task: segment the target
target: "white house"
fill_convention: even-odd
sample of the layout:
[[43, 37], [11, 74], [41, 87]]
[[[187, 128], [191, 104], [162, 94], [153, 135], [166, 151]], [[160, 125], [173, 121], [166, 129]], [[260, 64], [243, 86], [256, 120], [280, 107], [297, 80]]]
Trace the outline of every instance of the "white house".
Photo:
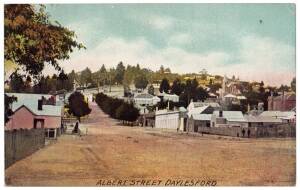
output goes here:
[[247, 121], [244, 117], [241, 111], [224, 111], [220, 110], [218, 111], [214, 111], [211, 117], [211, 127], [247, 127]]
[[176, 130], [179, 129], [180, 122], [180, 113], [181, 112], [177, 111], [159, 110], [155, 112], [155, 128], [159, 128], [168, 129]]
[[276, 118], [280, 119], [284, 122], [286, 122], [295, 123], [296, 121], [296, 112], [294, 111], [266, 111], [262, 112], [259, 116], [262, 116]]
[[157, 95], [160, 97], [163, 97], [163, 100], [166, 101], [179, 102], [179, 96], [175, 94], [168, 94], [164, 92]]
[[214, 110], [218, 110], [222, 107], [216, 102], [195, 102], [191, 101], [187, 108], [187, 109], [189, 112], [200, 107], [209, 106], [213, 108]]
[[149, 105], [156, 105], [160, 100], [161, 99], [156, 96], [151, 95], [151, 94], [144, 93], [142, 94], [137, 94], [134, 98], [134, 102], [135, 104], [144, 106]]

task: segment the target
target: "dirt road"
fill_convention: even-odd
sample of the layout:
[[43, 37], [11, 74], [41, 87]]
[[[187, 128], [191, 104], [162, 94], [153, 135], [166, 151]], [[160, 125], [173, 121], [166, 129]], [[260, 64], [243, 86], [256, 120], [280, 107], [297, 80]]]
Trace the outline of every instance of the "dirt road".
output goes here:
[[19, 186], [40, 186], [44, 185], [51, 186], [94, 186], [101, 180], [125, 179], [130, 180], [148, 179], [153, 180], [184, 179], [215, 180], [218, 185], [295, 185], [296, 144], [294, 139], [243, 139], [213, 136], [195, 136], [167, 131], [161, 131], [149, 128], [127, 127], [119, 126], [117, 121], [109, 118], [95, 104], [91, 105], [93, 110], [87, 123], [83, 124], [88, 128], [88, 135], [82, 137], [69, 135], [63, 135], [56, 142], [49, 145], [30, 156], [14, 164], [5, 171], [7, 185]]

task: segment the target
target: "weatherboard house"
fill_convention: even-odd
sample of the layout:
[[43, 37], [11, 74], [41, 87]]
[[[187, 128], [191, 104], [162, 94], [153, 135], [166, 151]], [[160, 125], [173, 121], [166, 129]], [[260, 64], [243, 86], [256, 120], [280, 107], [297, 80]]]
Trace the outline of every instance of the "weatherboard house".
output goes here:
[[13, 96], [17, 97], [17, 101], [12, 104], [13, 115], [11, 115], [9, 120], [5, 127], [6, 130], [22, 129], [45, 128], [45, 136], [48, 138], [56, 138], [60, 131], [59, 131], [61, 124], [61, 120], [63, 113], [63, 107], [59, 105], [55, 105], [55, 101], [51, 101], [51, 95], [30, 94], [12, 93], [7, 93], [8, 96]]

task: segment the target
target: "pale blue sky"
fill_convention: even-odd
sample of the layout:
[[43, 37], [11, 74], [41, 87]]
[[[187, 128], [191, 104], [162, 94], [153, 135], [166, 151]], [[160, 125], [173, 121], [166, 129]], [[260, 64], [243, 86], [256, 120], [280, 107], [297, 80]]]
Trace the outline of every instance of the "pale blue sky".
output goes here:
[[88, 66], [93, 70], [97, 70], [103, 63], [108, 67], [114, 66], [121, 60], [126, 64], [138, 64], [156, 70], [162, 65], [170, 67], [172, 71], [181, 73], [192, 72], [199, 72], [204, 67], [211, 73], [225, 75], [235, 75], [245, 80], [263, 80], [267, 83], [274, 85], [283, 83], [287, 84], [295, 74], [295, 4], [75, 4], [66, 4], [64, 5], [47, 5], [47, 10], [50, 14], [52, 19], [57, 20], [63, 25], [75, 31], [78, 36], [78, 40], [85, 44], [87, 50], [73, 53], [70, 60], [62, 62], [63, 67], [68, 71], [73, 69], [80, 70]]

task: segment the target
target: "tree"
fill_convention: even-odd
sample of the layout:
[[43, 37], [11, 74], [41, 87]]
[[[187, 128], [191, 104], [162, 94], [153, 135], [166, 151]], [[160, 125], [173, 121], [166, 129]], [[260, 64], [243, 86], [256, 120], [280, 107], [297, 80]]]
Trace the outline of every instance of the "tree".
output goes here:
[[175, 94], [179, 96], [183, 91], [184, 90], [183, 87], [184, 87], [181, 82], [180, 79], [176, 78], [173, 82], [171, 89], [171, 93]]
[[122, 84], [122, 82], [124, 78], [125, 68], [122, 62], [121, 62], [117, 65], [116, 69], [115, 80], [118, 84]]
[[136, 121], [139, 115], [139, 110], [136, 108], [135, 108], [133, 104], [129, 104], [124, 102], [121, 106], [116, 109], [116, 116], [118, 119], [123, 121], [124, 124], [124, 121], [131, 122], [132, 122]]
[[262, 80], [259, 85], [259, 92], [262, 94], [266, 93], [265, 92], [264, 86], [264, 82]]
[[13, 96], [9, 96], [5, 94], [5, 114], [4, 112], [5, 120], [5, 125], [9, 120], [9, 115], [10, 117], [13, 113], [12, 109], [11, 108], [11, 104], [16, 101], [17, 101], [17, 98]]
[[22, 68], [24, 72], [34, 77], [38, 77], [46, 64], [53, 66], [57, 70], [62, 70], [58, 63], [58, 60], [62, 60], [69, 59], [69, 55], [75, 48], [80, 49], [85, 47], [83, 45], [75, 40], [75, 33], [64, 27], [57, 22], [53, 23], [50, 21], [49, 16], [45, 11], [45, 6], [41, 5], [37, 10], [37, 6], [25, 4], [8, 4], [4, 6], [4, 57], [5, 61], [10, 61]]
[[148, 81], [145, 75], [140, 75], [138, 76], [134, 79], [135, 87], [139, 89], [145, 89], [147, 87], [148, 83]]
[[57, 85], [56, 90], [58, 90], [65, 89], [65, 85], [68, 79], [68, 75], [64, 73], [64, 71], [62, 70], [59, 75], [57, 79]]
[[91, 70], [87, 67], [87, 68], [82, 71], [81, 71], [80, 75], [80, 79], [79, 82], [81, 86], [89, 87], [87, 86], [91, 84], [92, 84], [93, 80], [92, 82], [92, 74]]
[[148, 94], [154, 95], [154, 88], [152, 84], [148, 87]]
[[23, 91], [25, 87], [25, 82], [23, 81], [23, 77], [15, 71], [16, 72], [13, 72], [10, 76], [10, 83], [9, 81], [10, 90], [13, 92], [19, 93]]
[[72, 93], [68, 99], [69, 103], [69, 114], [71, 114], [78, 118], [79, 122], [80, 121], [80, 117], [82, 117], [86, 115], [90, 114], [91, 110], [88, 105], [88, 104], [85, 100], [83, 94], [80, 93], [80, 92], [74, 91], [76, 92]]
[[296, 78], [294, 77], [291, 82], [291, 88], [295, 93], [296, 91]]
[[160, 74], [164, 74], [165, 71], [163, 65], [161, 65], [159, 71]]
[[281, 91], [285, 91], [285, 92], [289, 91], [289, 87], [286, 85], [281, 85], [278, 90]]
[[162, 94], [162, 92], [168, 93], [170, 88], [170, 87], [168, 79], [164, 78], [165, 79], [162, 79], [159, 89], [159, 90]]
[[107, 71], [104, 65], [105, 64], [103, 64], [100, 69], [99, 72], [100, 77], [99, 75], [100, 84], [103, 85], [107, 84]]

